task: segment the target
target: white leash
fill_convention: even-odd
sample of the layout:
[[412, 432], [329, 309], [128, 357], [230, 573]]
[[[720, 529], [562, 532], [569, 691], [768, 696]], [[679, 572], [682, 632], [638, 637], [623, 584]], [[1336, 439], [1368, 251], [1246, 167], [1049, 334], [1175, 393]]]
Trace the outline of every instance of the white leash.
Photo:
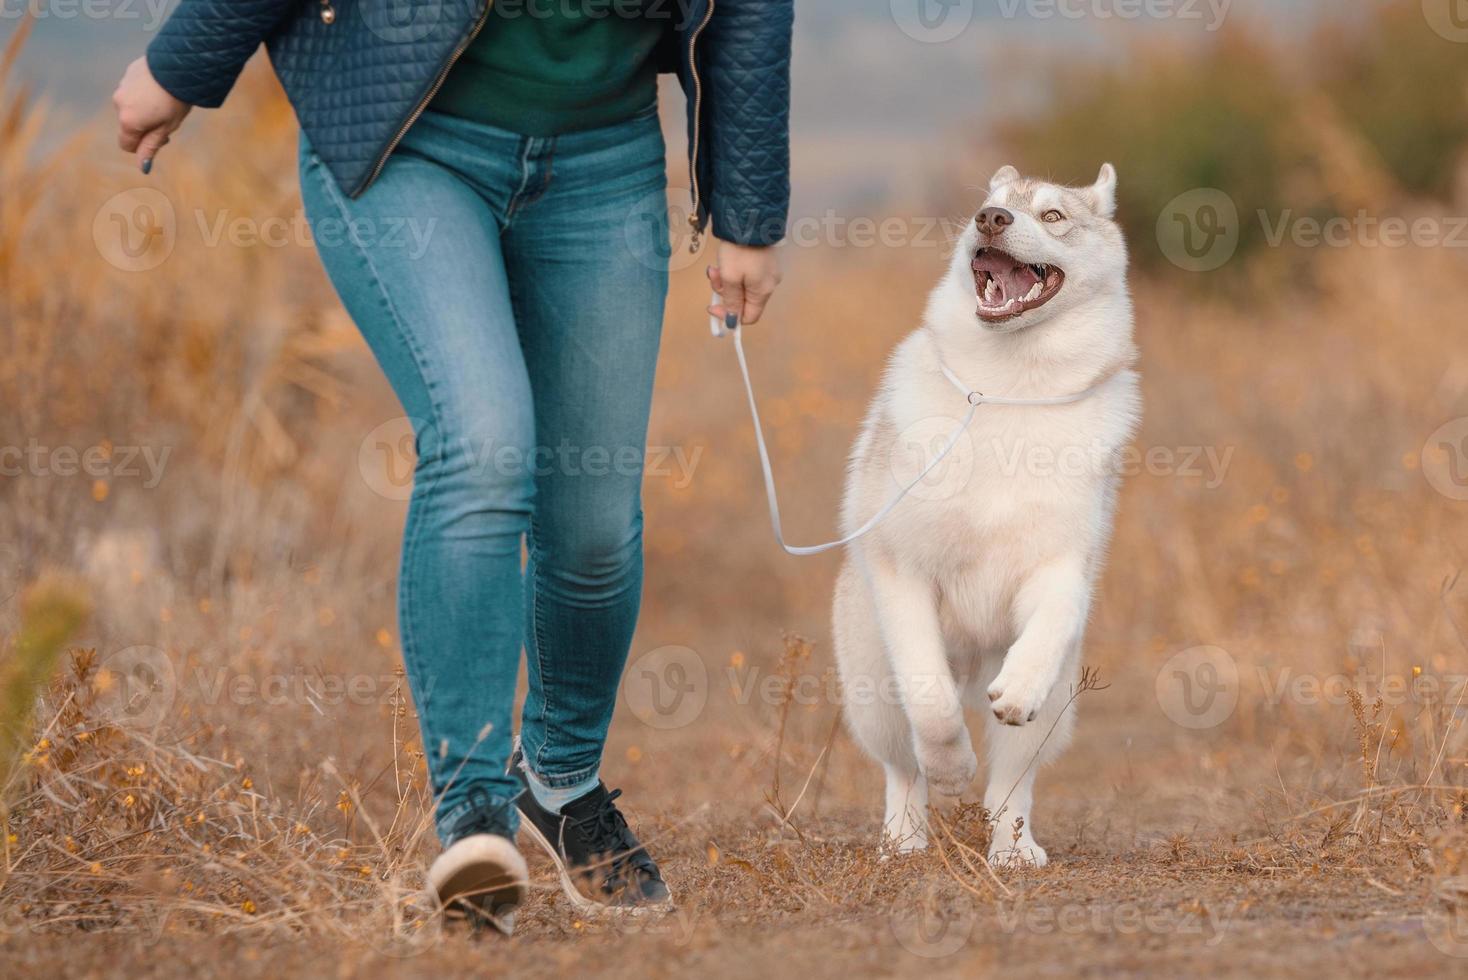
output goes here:
[[[814, 556], [846, 546], [866, 535], [878, 527], [914, 488], [951, 454], [970, 426], [980, 406], [1044, 407], [1074, 404], [1091, 396], [1115, 374], [1111, 371], [1090, 388], [1073, 395], [1032, 399], [1005, 398], [985, 395], [969, 388], [940, 361], [940, 367], [945, 377], [965, 398], [969, 407], [966, 415], [940, 453], [860, 528], [840, 540], [814, 546], [792, 546], [785, 542], [773, 472], [742, 340], [743, 330], [737, 327], [728, 328], [714, 316], [710, 318], [711, 333], [718, 338], [732, 333], [734, 348], [744, 384], [754, 429], [774, 537], [782, 549], [794, 556]], [[712, 305], [718, 305], [721, 299], [715, 294]]]

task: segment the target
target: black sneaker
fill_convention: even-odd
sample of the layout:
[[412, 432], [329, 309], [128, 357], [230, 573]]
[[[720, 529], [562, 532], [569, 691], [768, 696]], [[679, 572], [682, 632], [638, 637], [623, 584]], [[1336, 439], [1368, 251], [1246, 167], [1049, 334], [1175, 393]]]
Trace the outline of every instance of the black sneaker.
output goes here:
[[528, 889], [528, 870], [524, 858], [515, 846], [510, 825], [511, 802], [498, 802], [484, 789], [476, 786], [468, 793], [472, 807], [449, 829], [446, 848], [431, 865], [427, 877], [428, 888], [447, 917], [468, 919], [473, 926], [488, 925], [508, 936], [513, 930], [515, 911], [524, 900]]
[[546, 850], [558, 867], [564, 892], [576, 908], [583, 912], [637, 913], [672, 908], [672, 897], [655, 863], [631, 831], [615, 803], [622, 791], [608, 791], [604, 783], [564, 806], [559, 813], [541, 807], [529, 789], [518, 749], [511, 761], [511, 770], [527, 788], [514, 801], [523, 818], [521, 827]]

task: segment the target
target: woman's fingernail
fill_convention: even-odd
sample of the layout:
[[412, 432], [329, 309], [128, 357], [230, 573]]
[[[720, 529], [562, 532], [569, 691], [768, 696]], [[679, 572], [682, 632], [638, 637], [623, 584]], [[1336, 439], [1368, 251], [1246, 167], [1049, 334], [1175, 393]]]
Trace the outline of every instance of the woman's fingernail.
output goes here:
[[739, 319], [736, 313], [731, 312], [726, 314], [725, 321], [727, 329], [734, 330], [738, 328], [739, 324]]
[[153, 158], [147, 158], [141, 162], [141, 172], [145, 175], [149, 175], [153, 165]]

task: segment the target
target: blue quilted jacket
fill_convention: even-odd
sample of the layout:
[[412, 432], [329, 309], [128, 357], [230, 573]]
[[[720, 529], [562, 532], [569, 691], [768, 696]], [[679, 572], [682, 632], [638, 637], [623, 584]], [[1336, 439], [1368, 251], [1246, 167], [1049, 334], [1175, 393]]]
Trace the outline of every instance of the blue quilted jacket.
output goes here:
[[[396, 145], [434, 95], [456, 60], [489, 19], [491, 0], [183, 0], [147, 49], [147, 62], [158, 83], [183, 102], [211, 108], [222, 104], [248, 59], [262, 43], [312, 145], [347, 194], [359, 196], [379, 174]], [[660, 56], [662, 69], [678, 73], [687, 96], [692, 205], [689, 220], [696, 233], [710, 223], [720, 239], [748, 245], [772, 245], [785, 235], [789, 193], [789, 79], [793, 0], [647, 0], [649, 11], [670, 21]]]

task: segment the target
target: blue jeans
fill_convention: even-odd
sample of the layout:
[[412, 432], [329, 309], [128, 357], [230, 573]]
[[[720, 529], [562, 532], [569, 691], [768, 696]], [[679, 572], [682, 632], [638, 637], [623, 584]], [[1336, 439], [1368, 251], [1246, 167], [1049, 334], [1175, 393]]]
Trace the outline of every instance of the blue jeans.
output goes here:
[[337, 292], [379, 361], [413, 425], [417, 454], [399, 583], [399, 615], [406, 670], [420, 718], [440, 835], [465, 811], [470, 787], [481, 786], [499, 803], [514, 797], [520, 785], [504, 771], [512, 748], [513, 708], [522, 647], [528, 664], [528, 695], [520, 722], [527, 766], [547, 786], [572, 786], [596, 773], [635, 625], [642, 586], [641, 482], [649, 411], [667, 287], [668, 240], [664, 144], [655, 107], [624, 124], [553, 138], [532, 138], [429, 111], [414, 125], [373, 186], [356, 201], [343, 195], [303, 137], [300, 158], [303, 197], [318, 251]]

